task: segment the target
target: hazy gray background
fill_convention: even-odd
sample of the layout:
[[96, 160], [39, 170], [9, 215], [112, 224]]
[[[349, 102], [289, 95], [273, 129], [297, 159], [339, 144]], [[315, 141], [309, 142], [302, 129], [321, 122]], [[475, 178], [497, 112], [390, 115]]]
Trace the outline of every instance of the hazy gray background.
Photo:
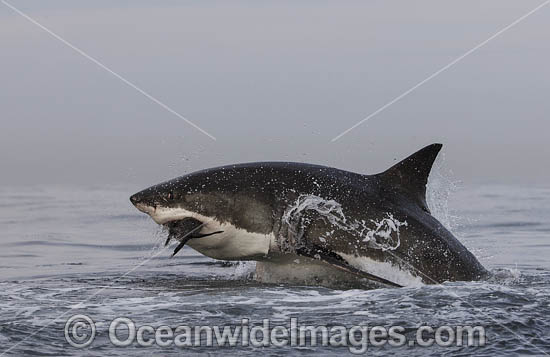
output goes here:
[[445, 165], [453, 170], [455, 180], [548, 183], [550, 173], [548, 140], [550, 124], [550, 5], [544, 8], [334, 144], [329, 140], [542, 2], [538, 1], [248, 1], [89, 1], [87, 5], [71, 1], [36, 1], [8, 0], [12, 4], [217, 137], [215, 142], [146, 98], [0, 3], [0, 179], [2, 184], [67, 183], [132, 183], [147, 185], [207, 166], [257, 160], [287, 160], [319, 163], [367, 173], [381, 171], [398, 159], [431, 142], [445, 143]]

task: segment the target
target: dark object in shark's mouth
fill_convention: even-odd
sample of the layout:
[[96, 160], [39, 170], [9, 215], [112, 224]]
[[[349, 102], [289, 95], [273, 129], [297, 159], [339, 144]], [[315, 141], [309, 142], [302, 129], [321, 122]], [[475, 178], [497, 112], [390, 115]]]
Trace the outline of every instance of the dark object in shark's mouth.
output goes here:
[[200, 238], [224, 232], [222, 231], [217, 231], [209, 233], [199, 233], [204, 224], [200, 221], [190, 217], [188, 217], [180, 220], [170, 221], [162, 225], [168, 230], [168, 236], [165, 242], [165, 247], [169, 243], [172, 238], [176, 239], [180, 242], [173, 252], [172, 257], [179, 252], [188, 241], [192, 239]]

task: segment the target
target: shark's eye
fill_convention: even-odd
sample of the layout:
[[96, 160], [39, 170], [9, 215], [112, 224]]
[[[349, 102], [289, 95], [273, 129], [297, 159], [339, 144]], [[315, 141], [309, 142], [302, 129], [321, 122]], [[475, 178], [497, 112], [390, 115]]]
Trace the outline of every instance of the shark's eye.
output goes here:
[[168, 199], [170, 199], [170, 200], [174, 198], [174, 195], [172, 191], [168, 192], [168, 196], [167, 194]]

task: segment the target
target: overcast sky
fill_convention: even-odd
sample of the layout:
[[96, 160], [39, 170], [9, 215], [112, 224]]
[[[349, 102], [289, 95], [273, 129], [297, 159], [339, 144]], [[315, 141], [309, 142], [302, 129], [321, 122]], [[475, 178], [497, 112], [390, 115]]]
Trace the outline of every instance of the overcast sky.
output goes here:
[[228, 1], [88, 1], [86, 6], [76, 1], [45, 1], [7, 0], [11, 4], [218, 139], [214, 141], [0, 2], [0, 163], [2, 184], [71, 183], [99, 184], [128, 182], [148, 185], [202, 168], [239, 162], [273, 160], [319, 163], [365, 173], [381, 172], [399, 159], [432, 142], [444, 143], [445, 166], [453, 171], [454, 179], [469, 182], [483, 181], [548, 183], [550, 176], [550, 22], [550, 4], [538, 11], [335, 142], [330, 140], [538, 6], [542, 1]]

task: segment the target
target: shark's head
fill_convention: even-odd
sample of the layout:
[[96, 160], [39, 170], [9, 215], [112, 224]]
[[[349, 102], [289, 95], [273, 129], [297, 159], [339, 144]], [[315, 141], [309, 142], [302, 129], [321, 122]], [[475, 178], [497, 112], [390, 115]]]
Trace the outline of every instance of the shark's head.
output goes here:
[[216, 259], [231, 260], [240, 260], [255, 259], [268, 253], [269, 249], [273, 224], [273, 214], [268, 195], [263, 188], [242, 185], [247, 171], [233, 166], [204, 170], [187, 175], [150, 187], [131, 196], [130, 201], [141, 211], [150, 215], [155, 222], [165, 227], [169, 233], [168, 242], [172, 237], [181, 242], [174, 254], [186, 244], [205, 255]]

